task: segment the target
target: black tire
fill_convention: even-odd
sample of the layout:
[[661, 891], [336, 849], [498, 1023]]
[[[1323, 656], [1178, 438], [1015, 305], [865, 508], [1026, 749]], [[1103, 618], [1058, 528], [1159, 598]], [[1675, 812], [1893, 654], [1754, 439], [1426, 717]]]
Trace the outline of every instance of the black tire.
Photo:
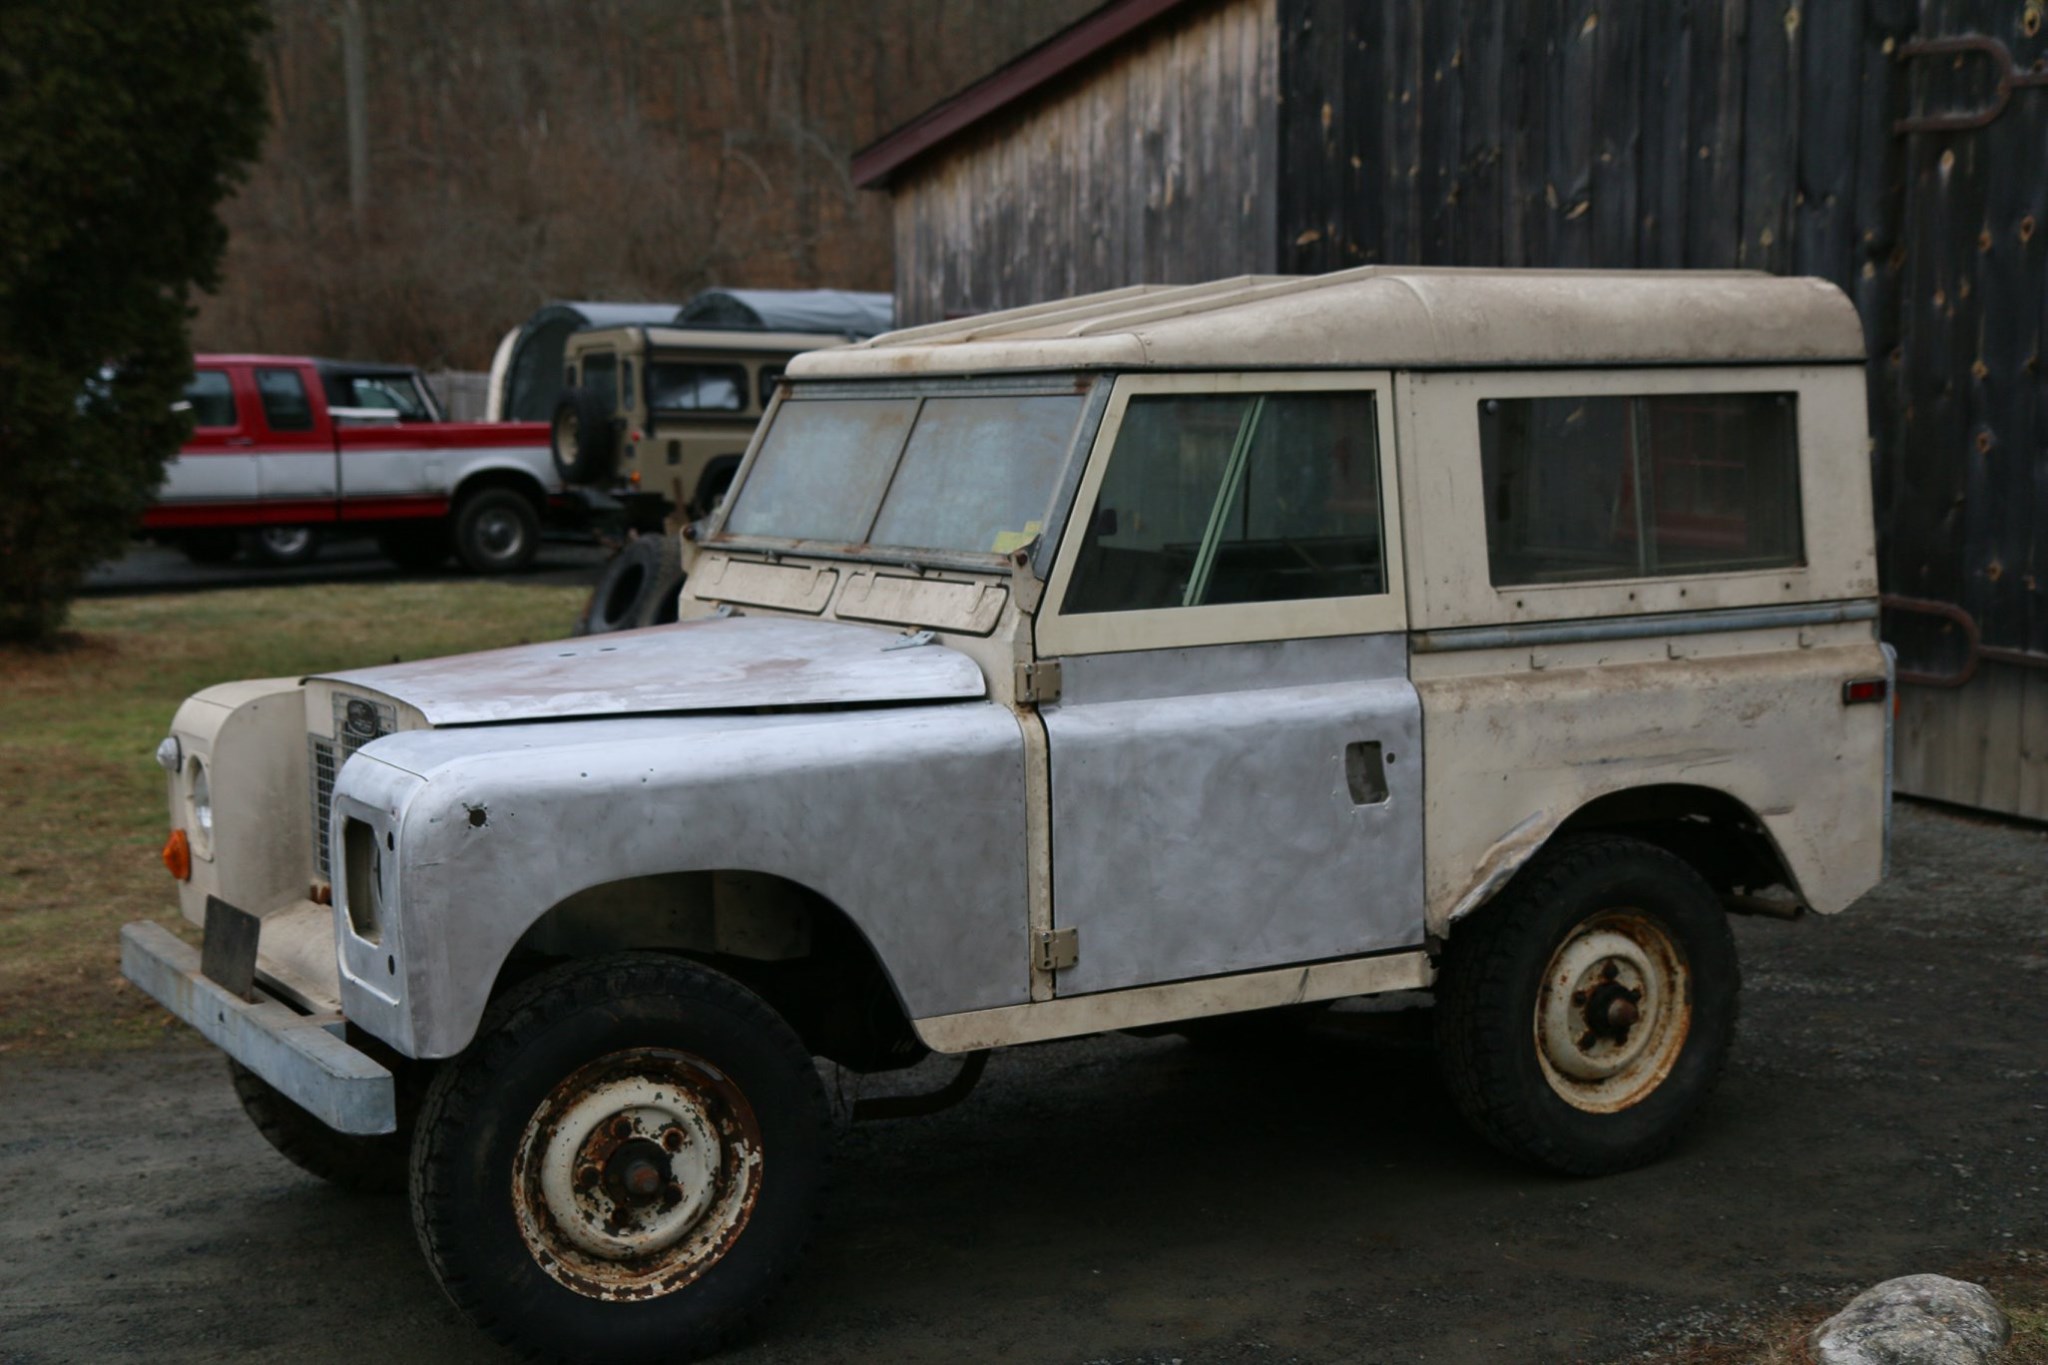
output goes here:
[[[789, 1277], [815, 1226], [829, 1155], [830, 1113], [812, 1058], [793, 1030], [765, 1002], [731, 978], [692, 961], [653, 954], [624, 954], [559, 966], [523, 983], [492, 1007], [469, 1050], [441, 1068], [425, 1094], [411, 1157], [412, 1213], [428, 1263], [450, 1299], [480, 1330], [530, 1355], [577, 1360], [690, 1360], [725, 1345]], [[640, 1235], [649, 1219], [696, 1218], [678, 1235], [681, 1252], [657, 1247], [630, 1261], [596, 1258], [574, 1245], [570, 1224], [589, 1237]], [[637, 1206], [624, 1191], [636, 1187], [651, 1193]], [[650, 1119], [648, 1105], [665, 1105], [671, 1117]], [[673, 1115], [685, 1111], [710, 1116], [702, 1125]], [[557, 1152], [564, 1133], [583, 1134]]]
[[541, 526], [539, 513], [526, 496], [511, 488], [500, 486], [479, 489], [464, 496], [456, 508], [451, 533], [456, 554], [471, 571], [488, 574], [511, 572], [524, 568], [538, 552]]
[[179, 548], [192, 563], [209, 566], [225, 565], [233, 561], [240, 550], [240, 538], [234, 531], [203, 531], [187, 533], [179, 538]]
[[340, 1188], [359, 1193], [391, 1194], [407, 1189], [410, 1134], [402, 1128], [394, 1134], [363, 1136], [338, 1133], [294, 1103], [257, 1075], [230, 1058], [226, 1060], [234, 1091], [246, 1114], [268, 1143], [288, 1160], [309, 1173]]
[[449, 536], [446, 526], [437, 521], [417, 526], [388, 530], [378, 534], [377, 541], [381, 553], [407, 572], [428, 572], [440, 568], [448, 559], [450, 552]]
[[1629, 1169], [1656, 1159], [1675, 1143], [1718, 1082], [1733, 1038], [1741, 979], [1728, 919], [1713, 891], [1693, 867], [1661, 848], [1623, 836], [1571, 837], [1539, 856], [1494, 903], [1452, 927], [1436, 987], [1435, 1036], [1444, 1079], [1466, 1119], [1495, 1146], [1517, 1158], [1558, 1171], [1591, 1176]]
[[260, 562], [275, 566], [286, 567], [309, 563], [319, 555], [324, 535], [319, 528], [310, 526], [272, 526], [259, 528], [248, 535], [250, 554]]
[[579, 386], [566, 389], [559, 398], [551, 423], [551, 451], [558, 475], [566, 485], [600, 485], [609, 480], [615, 468], [617, 453], [617, 424], [614, 409], [589, 388]]
[[576, 634], [598, 634], [675, 622], [677, 618], [677, 596], [684, 580], [678, 538], [666, 534], [635, 537], [608, 562], [592, 591], [577, 628]]

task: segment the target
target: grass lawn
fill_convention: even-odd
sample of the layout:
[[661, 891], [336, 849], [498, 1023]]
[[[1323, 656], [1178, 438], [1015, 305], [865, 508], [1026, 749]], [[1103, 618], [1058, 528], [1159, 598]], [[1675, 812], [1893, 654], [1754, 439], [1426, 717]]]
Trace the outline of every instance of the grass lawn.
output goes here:
[[46, 652], [0, 646], [0, 1053], [71, 1053], [144, 1044], [170, 1031], [170, 1017], [121, 980], [118, 964], [118, 926], [142, 917], [180, 926], [173, 885], [157, 859], [168, 830], [164, 776], [152, 756], [181, 700], [205, 686], [234, 679], [311, 673], [565, 636], [587, 591], [484, 580], [439, 582], [316, 585], [80, 601], [67, 646]]

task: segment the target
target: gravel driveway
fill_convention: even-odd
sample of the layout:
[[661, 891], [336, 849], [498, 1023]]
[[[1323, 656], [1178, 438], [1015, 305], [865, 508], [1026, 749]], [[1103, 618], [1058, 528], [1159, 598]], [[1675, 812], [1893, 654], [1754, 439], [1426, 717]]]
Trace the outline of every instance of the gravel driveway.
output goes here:
[[[1001, 1054], [969, 1102], [936, 1118], [860, 1125], [841, 1143], [836, 1192], [805, 1271], [731, 1362], [913, 1361], [1600, 1362], [1626, 1359], [1662, 1336], [1992, 1253], [2048, 1245], [2048, 832], [1901, 805], [1891, 881], [1856, 910], [1830, 921], [1737, 923], [1747, 980], [1743, 1029], [1724, 1088], [1678, 1153], [1655, 1168], [1593, 1182], [1534, 1175], [1508, 1165], [1463, 1131], [1407, 1021], [1343, 1015], [1312, 1042], [1283, 1056], [1204, 1051], [1170, 1038], [1106, 1038]], [[184, 1043], [82, 1066], [0, 1058], [0, 1359], [12, 1362], [145, 1360], [454, 1362], [503, 1360], [442, 1301], [416, 1252], [403, 1200], [340, 1196], [285, 1165], [239, 1116], [216, 1055]]]

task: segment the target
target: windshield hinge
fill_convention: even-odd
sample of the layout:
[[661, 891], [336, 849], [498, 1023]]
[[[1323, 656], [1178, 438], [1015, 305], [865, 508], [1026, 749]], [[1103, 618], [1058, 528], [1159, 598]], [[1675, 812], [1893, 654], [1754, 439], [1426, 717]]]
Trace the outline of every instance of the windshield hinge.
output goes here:
[[1062, 683], [1061, 663], [1058, 658], [1018, 664], [1016, 678], [1016, 693], [1018, 702], [1042, 704], [1058, 701], [1061, 695]]
[[1035, 966], [1038, 970], [1050, 972], [1073, 968], [1078, 963], [1078, 929], [1070, 927], [1039, 932], [1035, 941]]

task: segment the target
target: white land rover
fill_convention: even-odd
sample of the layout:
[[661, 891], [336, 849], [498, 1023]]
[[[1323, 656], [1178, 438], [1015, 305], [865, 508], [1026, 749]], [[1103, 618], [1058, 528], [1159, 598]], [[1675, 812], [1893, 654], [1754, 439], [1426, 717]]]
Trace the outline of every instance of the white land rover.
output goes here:
[[331, 675], [226, 684], [187, 700], [164, 743], [183, 913], [207, 927], [203, 955], [147, 923], [124, 931], [126, 973], [227, 1052], [244, 1106], [286, 1157], [343, 1184], [409, 1183], [420, 1243], [451, 1299], [495, 1337], [564, 1358], [664, 1359], [714, 1348], [784, 1277], [811, 1227], [830, 1124], [814, 1057], [873, 1072], [943, 1052], [964, 1058], [958, 1095], [991, 1048], [1427, 988], [1448, 1085], [1475, 1126], [1515, 1157], [1589, 1175], [1647, 1162], [1680, 1136], [1728, 1056], [1739, 979], [1728, 914], [1839, 912], [1880, 879], [1886, 848], [1889, 658], [1879, 643], [1860, 324], [1845, 296], [1822, 281], [1747, 275], [1382, 269], [1124, 290], [905, 331], [798, 358], [704, 538], [674, 626]]

